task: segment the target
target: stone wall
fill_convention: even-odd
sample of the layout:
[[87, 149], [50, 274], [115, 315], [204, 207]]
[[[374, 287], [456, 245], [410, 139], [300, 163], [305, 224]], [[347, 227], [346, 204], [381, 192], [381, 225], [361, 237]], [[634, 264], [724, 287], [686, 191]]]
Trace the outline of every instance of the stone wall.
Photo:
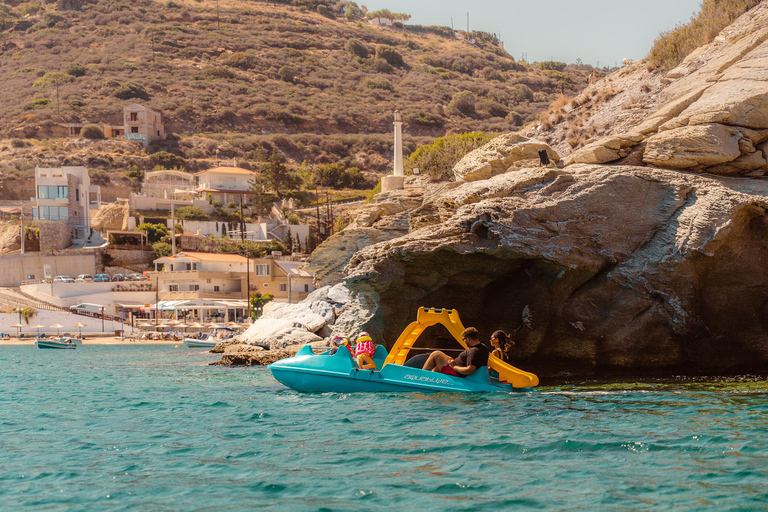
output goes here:
[[108, 258], [111, 265], [125, 267], [133, 269], [146, 268], [150, 268], [152, 261], [152, 251], [136, 250], [126, 250], [110, 248], [104, 249], [104, 253]]
[[56, 221], [39, 221], [40, 237], [40, 250], [43, 252], [55, 250], [63, 250], [70, 246], [72, 241], [70, 227], [66, 222]]
[[96, 263], [96, 251], [67, 251], [55, 254], [33, 253], [4, 255], [0, 267], [0, 286], [13, 287], [20, 286], [21, 281], [29, 275], [34, 275], [36, 279], [42, 279], [44, 275], [45, 265], [50, 265], [51, 276], [64, 275], [75, 277], [81, 274], [97, 274]]

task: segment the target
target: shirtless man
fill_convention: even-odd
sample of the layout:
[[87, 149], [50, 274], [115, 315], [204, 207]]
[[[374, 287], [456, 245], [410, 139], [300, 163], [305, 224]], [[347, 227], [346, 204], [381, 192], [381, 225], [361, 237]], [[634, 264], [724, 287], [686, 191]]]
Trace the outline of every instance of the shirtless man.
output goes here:
[[466, 329], [462, 333], [462, 338], [469, 348], [461, 353], [455, 360], [441, 351], [432, 352], [424, 365], [422, 369], [460, 377], [465, 377], [473, 374], [479, 368], [488, 365], [489, 350], [485, 345], [480, 342], [477, 328], [471, 327]]

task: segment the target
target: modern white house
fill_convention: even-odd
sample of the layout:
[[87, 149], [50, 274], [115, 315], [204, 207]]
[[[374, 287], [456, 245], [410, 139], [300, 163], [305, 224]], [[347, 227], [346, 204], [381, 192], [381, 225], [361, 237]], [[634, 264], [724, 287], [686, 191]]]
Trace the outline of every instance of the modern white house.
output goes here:
[[36, 165], [35, 172], [36, 197], [33, 212], [33, 219], [65, 222], [70, 226], [73, 239], [85, 239], [89, 237], [91, 225], [91, 210], [99, 209], [101, 200], [100, 187], [96, 185], [91, 185], [88, 170], [83, 166], [72, 167], [44, 168]]
[[220, 166], [204, 170], [195, 174], [198, 180], [197, 193], [204, 198], [210, 197], [213, 201], [219, 201], [225, 204], [231, 201], [239, 203], [244, 196], [252, 195], [253, 193], [250, 189], [250, 181], [256, 176], [256, 172], [238, 167], [232, 167]]

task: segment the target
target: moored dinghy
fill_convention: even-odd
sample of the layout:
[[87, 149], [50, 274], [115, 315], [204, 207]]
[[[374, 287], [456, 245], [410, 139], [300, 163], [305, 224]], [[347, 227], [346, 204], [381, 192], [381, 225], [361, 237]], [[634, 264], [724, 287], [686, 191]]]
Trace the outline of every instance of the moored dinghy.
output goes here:
[[75, 338], [67, 337], [59, 337], [61, 338], [49, 339], [41, 339], [36, 341], [36, 344], [39, 349], [76, 349], [80, 340]]
[[[373, 391], [470, 392], [484, 392], [526, 390], [538, 385], [538, 377], [534, 374], [517, 369], [490, 355], [488, 368], [480, 368], [468, 377], [457, 377], [421, 369], [423, 362], [423, 357], [407, 359], [409, 352], [418, 338], [427, 327], [441, 323], [463, 347], [468, 348], [460, 336], [464, 328], [456, 310], [422, 308], [418, 310], [417, 319], [404, 330], [388, 354], [382, 345], [377, 346], [373, 359], [378, 370], [360, 370], [347, 350], [339, 350], [331, 356], [330, 350], [316, 355], [310, 346], [305, 346], [293, 357], [278, 361], [270, 366], [273, 376], [284, 385], [301, 392], [369, 392]], [[488, 370], [494, 370], [499, 378], [491, 378]]]

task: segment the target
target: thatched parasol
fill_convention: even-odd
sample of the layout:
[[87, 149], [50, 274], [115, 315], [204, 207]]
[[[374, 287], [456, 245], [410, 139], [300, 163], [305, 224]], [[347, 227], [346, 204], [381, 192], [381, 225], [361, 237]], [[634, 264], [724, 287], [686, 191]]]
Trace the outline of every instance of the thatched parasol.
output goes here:
[[57, 329], [57, 337], [60, 333], [60, 331], [59, 330], [65, 326], [62, 325], [57, 323], [57, 324], [52, 325], [49, 327]]
[[82, 327], [85, 327], [85, 324], [78, 322], [73, 327], [79, 328], [80, 332], [78, 337], [82, 338]]

